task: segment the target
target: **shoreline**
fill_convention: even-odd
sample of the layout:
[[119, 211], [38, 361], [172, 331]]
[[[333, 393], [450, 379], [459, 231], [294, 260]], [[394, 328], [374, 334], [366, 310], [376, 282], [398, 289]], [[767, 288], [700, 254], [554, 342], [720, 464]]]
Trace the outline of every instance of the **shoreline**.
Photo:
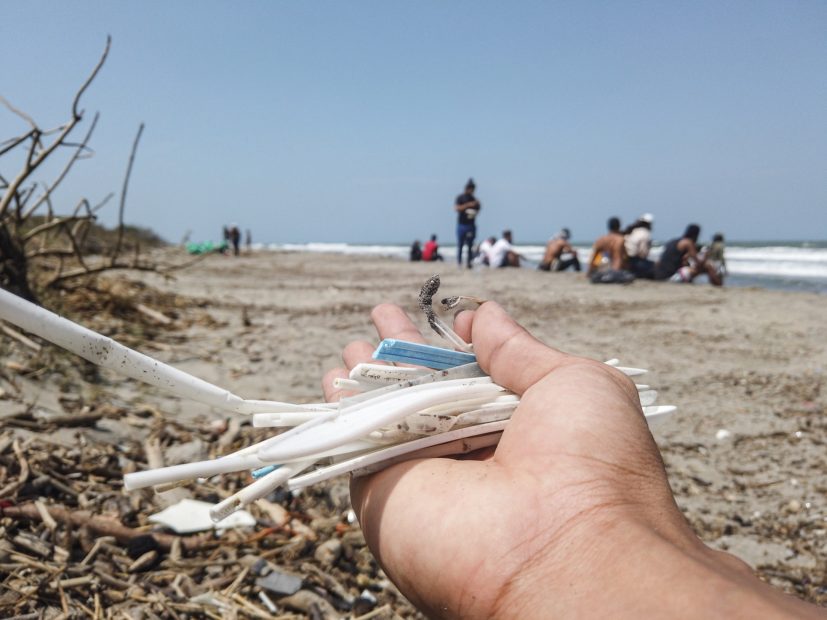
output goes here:
[[[827, 294], [827, 242], [796, 242], [790, 245], [759, 245], [758, 242], [739, 245], [733, 242], [727, 245], [727, 258], [729, 271], [724, 285], [738, 288], [757, 287], [773, 290], [808, 291]], [[294, 252], [314, 254], [331, 254], [345, 256], [374, 256], [407, 262], [409, 246], [404, 244], [373, 244], [317, 243], [289, 244], [253, 244], [254, 253], [277, 252]], [[514, 246], [532, 261], [524, 267], [531, 270], [541, 258], [544, 251], [544, 244], [519, 243]], [[574, 243], [581, 264], [586, 265], [590, 255], [591, 244]], [[455, 246], [441, 244], [440, 249], [448, 264], [455, 260]], [[663, 246], [654, 246], [651, 256], [655, 260]], [[699, 278], [696, 284], [707, 285], [706, 278]]]

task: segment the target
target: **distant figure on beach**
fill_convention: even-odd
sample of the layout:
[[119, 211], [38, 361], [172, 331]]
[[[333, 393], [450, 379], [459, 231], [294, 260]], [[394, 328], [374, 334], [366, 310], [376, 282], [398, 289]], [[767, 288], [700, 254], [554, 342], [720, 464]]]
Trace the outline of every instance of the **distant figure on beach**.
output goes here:
[[621, 231], [619, 218], [613, 217], [608, 220], [608, 233], [600, 237], [594, 242], [587, 274], [592, 283], [629, 283], [634, 279], [634, 275], [628, 270], [628, 259], [625, 248], [624, 237]]
[[230, 229], [226, 225], [222, 227], [222, 242], [219, 247], [219, 251], [223, 254], [228, 253], [230, 245], [231, 240]]
[[[563, 228], [558, 234], [548, 241], [543, 259], [538, 266], [538, 270], [559, 272], [567, 270], [569, 267], [573, 267], [575, 271], [581, 271], [581, 266], [575, 249], [570, 245], [569, 240], [571, 234], [569, 228]], [[569, 254], [569, 258], [562, 258], [562, 254]]]
[[706, 274], [711, 284], [718, 286], [722, 285], [722, 280], [713, 266], [709, 263], [698, 253], [697, 240], [700, 233], [700, 227], [696, 224], [690, 224], [686, 229], [682, 237], [670, 240], [665, 246], [658, 262], [655, 267], [655, 279], [662, 281], [667, 280], [680, 283], [691, 283], [698, 275]]
[[655, 263], [648, 258], [652, 243], [651, 229], [654, 217], [649, 213], [644, 213], [635, 222], [625, 229], [625, 248], [628, 259], [629, 270], [638, 278], [653, 279]]
[[422, 260], [422, 249], [419, 240], [414, 240], [410, 249], [410, 261], [415, 262]]
[[252, 236], [251, 231], [250, 229], [246, 229], [245, 238], [245, 246], [248, 253], [252, 252]]
[[437, 236], [436, 234], [432, 234], [430, 240], [425, 245], [422, 252], [422, 261], [443, 261], [443, 257], [439, 253], [438, 249]]
[[716, 233], [713, 237], [712, 243], [703, 253], [705, 261], [714, 269], [720, 279], [722, 285], [726, 272], [726, 264], [724, 255], [725, 251], [725, 243], [723, 233]]
[[497, 240], [495, 236], [490, 236], [482, 241], [476, 251], [473, 263], [479, 266], [490, 266], [491, 252], [492, 249]]
[[239, 228], [234, 222], [229, 229], [229, 236], [233, 249], [234, 255], [239, 256], [241, 234]]
[[467, 266], [470, 270], [472, 263], [472, 250], [476, 234], [476, 216], [481, 208], [481, 204], [474, 194], [476, 186], [471, 177], [466, 184], [464, 193], [456, 198], [454, 209], [458, 214], [458, 220], [456, 232], [457, 236], [457, 265], [462, 266], [463, 247], [467, 248]]
[[502, 238], [495, 242], [491, 249], [489, 256], [489, 263], [492, 268], [519, 267], [522, 255], [516, 251], [512, 243], [512, 233], [509, 229], [502, 232]]

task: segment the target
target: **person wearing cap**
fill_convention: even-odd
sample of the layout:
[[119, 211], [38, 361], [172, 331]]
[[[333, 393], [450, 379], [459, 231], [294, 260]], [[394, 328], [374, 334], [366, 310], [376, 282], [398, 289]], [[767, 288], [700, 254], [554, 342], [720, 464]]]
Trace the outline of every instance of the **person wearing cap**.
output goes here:
[[645, 213], [624, 231], [624, 244], [629, 260], [629, 270], [638, 278], [654, 279], [654, 271], [655, 263], [648, 258], [652, 243], [651, 229], [653, 221], [652, 213]]
[[481, 207], [479, 200], [474, 196], [475, 186], [474, 180], [470, 177], [466, 184], [464, 193], [459, 195], [456, 199], [454, 209], [458, 213], [457, 234], [457, 262], [460, 267], [462, 263], [463, 248], [467, 247], [467, 267], [471, 269], [473, 256], [473, 249], [476, 233], [476, 217]]
[[[557, 235], [548, 241], [543, 259], [538, 266], [538, 270], [549, 271], [564, 271], [570, 267], [573, 267], [575, 271], [581, 271], [581, 266], [576, 251], [569, 243], [571, 231], [567, 228], [563, 228]], [[567, 254], [571, 255], [569, 258], [563, 259], [562, 254]]]

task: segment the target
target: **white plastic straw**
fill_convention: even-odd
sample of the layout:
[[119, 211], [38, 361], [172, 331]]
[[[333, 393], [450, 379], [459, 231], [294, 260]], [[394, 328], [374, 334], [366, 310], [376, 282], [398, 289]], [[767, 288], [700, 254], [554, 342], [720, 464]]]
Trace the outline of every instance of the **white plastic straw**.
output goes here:
[[304, 406], [266, 401], [247, 401], [226, 390], [127, 347], [108, 337], [97, 333], [19, 297], [0, 288], [0, 318], [68, 350], [91, 362], [129, 377], [171, 392], [183, 398], [187, 398], [219, 409], [238, 412], [251, 413], [255, 410], [266, 411], [275, 407], [303, 412]]

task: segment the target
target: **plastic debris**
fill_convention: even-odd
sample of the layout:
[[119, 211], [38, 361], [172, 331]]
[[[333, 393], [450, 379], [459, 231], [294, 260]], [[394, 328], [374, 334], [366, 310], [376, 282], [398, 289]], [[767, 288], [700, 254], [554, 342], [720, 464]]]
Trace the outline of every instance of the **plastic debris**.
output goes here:
[[256, 580], [256, 585], [269, 591], [279, 596], [284, 596], [291, 595], [297, 592], [301, 589], [303, 582], [303, 577], [284, 572], [274, 571], [264, 577], [261, 577]]
[[148, 518], [150, 522], [165, 526], [179, 534], [191, 533], [215, 529], [222, 532], [228, 529], [240, 527], [252, 527], [256, 525], [257, 521], [250, 513], [244, 510], [240, 510], [233, 513], [226, 518], [218, 522], [213, 522], [210, 514], [213, 504], [206, 502], [190, 499], [182, 499], [181, 501]]

